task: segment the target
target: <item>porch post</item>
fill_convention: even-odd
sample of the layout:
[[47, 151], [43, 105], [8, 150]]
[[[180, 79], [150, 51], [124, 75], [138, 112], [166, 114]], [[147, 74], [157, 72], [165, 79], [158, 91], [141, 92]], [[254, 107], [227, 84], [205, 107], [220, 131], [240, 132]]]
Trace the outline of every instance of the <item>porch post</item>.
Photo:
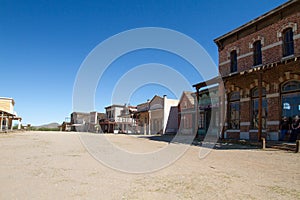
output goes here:
[[196, 138], [198, 137], [199, 119], [198, 121], [199, 111], [199, 92], [200, 88], [198, 87], [196, 87], [196, 97], [195, 101], [196, 99], [195, 104], [195, 129], [193, 133], [194, 133]]
[[13, 118], [11, 118], [11, 132], [13, 129]]
[[262, 140], [261, 139], [262, 131], [262, 73], [260, 70], [259, 74], [258, 85], [259, 98], [258, 105], [258, 141]]
[[18, 119], [18, 130], [22, 129], [21, 128], [21, 121], [22, 120]]
[[224, 125], [226, 117], [224, 116], [226, 116], [225, 99], [225, 87], [221, 82], [219, 85], [219, 91], [220, 89], [219, 96], [219, 114], [220, 112], [219, 120], [220, 118], [219, 130], [221, 133], [221, 139], [224, 139], [224, 129], [225, 123]]
[[7, 132], [8, 128], [8, 124], [9, 120], [8, 119], [8, 115], [6, 118], [6, 125], [5, 129]]
[[148, 116], [149, 120], [149, 124], [148, 122], [149, 128], [148, 126], [149, 131], [149, 135], [151, 135], [151, 111], [149, 111], [149, 118]]
[[4, 130], [3, 129], [3, 121], [4, 113], [2, 112], [0, 123], [1, 123], [0, 126], [0, 131]]

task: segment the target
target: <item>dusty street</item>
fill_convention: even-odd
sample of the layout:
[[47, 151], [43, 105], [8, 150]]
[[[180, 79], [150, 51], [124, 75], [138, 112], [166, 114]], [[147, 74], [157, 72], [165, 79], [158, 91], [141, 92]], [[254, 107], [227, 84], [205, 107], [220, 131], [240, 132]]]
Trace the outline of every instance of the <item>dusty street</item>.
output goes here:
[[[292, 152], [274, 150], [244, 149], [213, 150], [206, 158], [199, 160], [198, 156], [200, 147], [191, 146], [183, 156], [170, 166], [153, 173], [143, 174], [130, 174], [111, 169], [105, 166], [91, 156], [82, 144], [78, 133], [48, 132], [23, 132], [25, 133], [0, 134], [0, 145], [1, 149], [0, 164], [0, 199], [157, 199], [282, 199], [300, 199], [300, 155]], [[124, 135], [106, 135], [114, 144], [129, 151], [144, 152], [162, 148], [169, 143]]]

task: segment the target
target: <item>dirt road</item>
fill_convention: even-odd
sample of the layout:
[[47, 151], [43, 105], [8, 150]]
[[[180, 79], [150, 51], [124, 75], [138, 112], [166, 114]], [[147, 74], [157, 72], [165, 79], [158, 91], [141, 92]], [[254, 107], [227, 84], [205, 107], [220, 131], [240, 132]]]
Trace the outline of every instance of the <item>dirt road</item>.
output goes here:
[[[93, 158], [87, 151], [82, 144], [78, 133], [46, 132], [23, 132], [25, 133], [0, 134], [0, 199], [157, 199], [282, 199], [300, 199], [300, 154], [285, 151], [271, 150], [264, 151], [257, 149], [240, 149], [214, 150], [204, 159], [197, 158], [201, 147], [191, 146], [183, 156], [170, 166], [153, 173], [143, 174], [129, 174], [108, 168]], [[142, 152], [163, 148], [169, 143], [124, 135], [106, 135], [114, 144], [129, 151]]]

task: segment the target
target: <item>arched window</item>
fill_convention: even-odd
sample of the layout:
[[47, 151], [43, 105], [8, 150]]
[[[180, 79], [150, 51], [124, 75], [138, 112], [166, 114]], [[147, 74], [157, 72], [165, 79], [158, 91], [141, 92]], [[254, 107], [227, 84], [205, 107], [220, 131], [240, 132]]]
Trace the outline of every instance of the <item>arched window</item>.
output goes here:
[[300, 81], [288, 81], [287, 83], [283, 84], [282, 88], [282, 92], [288, 92], [300, 90]]
[[259, 40], [255, 42], [254, 41], [253, 48], [254, 61], [253, 65], [256, 66], [262, 64], [262, 56], [261, 45], [261, 41]]
[[294, 45], [293, 36], [293, 32], [292, 28], [288, 28], [283, 31], [283, 57], [290, 56], [288, 55], [293, 55], [294, 53]]
[[[259, 91], [257, 86], [256, 88], [252, 89], [251, 93], [251, 97], [252, 107], [251, 106], [252, 112], [252, 123], [251, 121], [252, 128], [257, 129], [258, 127], [259, 115], [258, 117], [259, 107]], [[262, 128], [266, 128], [267, 115], [268, 113], [266, 95], [266, 89], [264, 88], [262, 88]]]
[[300, 81], [292, 80], [287, 82], [282, 85], [281, 90], [282, 96], [281, 94], [282, 110], [282, 116], [286, 116], [287, 117], [292, 118], [297, 115], [300, 115]]
[[230, 71], [231, 73], [234, 72], [238, 71], [237, 70], [237, 52], [238, 51], [234, 50], [230, 53], [230, 62], [231, 60]]
[[229, 97], [229, 118], [228, 123], [229, 129], [239, 129], [240, 127], [240, 93], [238, 92], [232, 92]]

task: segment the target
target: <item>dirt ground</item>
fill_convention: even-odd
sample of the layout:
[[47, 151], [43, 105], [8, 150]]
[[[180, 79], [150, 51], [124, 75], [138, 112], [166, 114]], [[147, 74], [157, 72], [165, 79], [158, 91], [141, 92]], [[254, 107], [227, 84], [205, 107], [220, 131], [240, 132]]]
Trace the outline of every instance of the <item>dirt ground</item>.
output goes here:
[[[40, 132], [25, 132], [21, 133], [0, 134], [0, 199], [152, 199], [273, 199], [300, 199], [300, 154], [286, 151], [269, 149], [265, 151], [257, 149], [238, 148], [222, 149], [213, 149], [208, 156], [203, 159], [199, 159], [198, 155], [201, 147], [191, 146], [184, 155], [171, 165], [156, 172], [144, 174], [131, 174], [117, 171], [105, 166], [91, 156], [82, 144], [79, 135], [84, 133]], [[124, 135], [107, 135], [110, 141], [121, 148], [131, 151], [141, 152], [164, 148], [169, 143]]]

